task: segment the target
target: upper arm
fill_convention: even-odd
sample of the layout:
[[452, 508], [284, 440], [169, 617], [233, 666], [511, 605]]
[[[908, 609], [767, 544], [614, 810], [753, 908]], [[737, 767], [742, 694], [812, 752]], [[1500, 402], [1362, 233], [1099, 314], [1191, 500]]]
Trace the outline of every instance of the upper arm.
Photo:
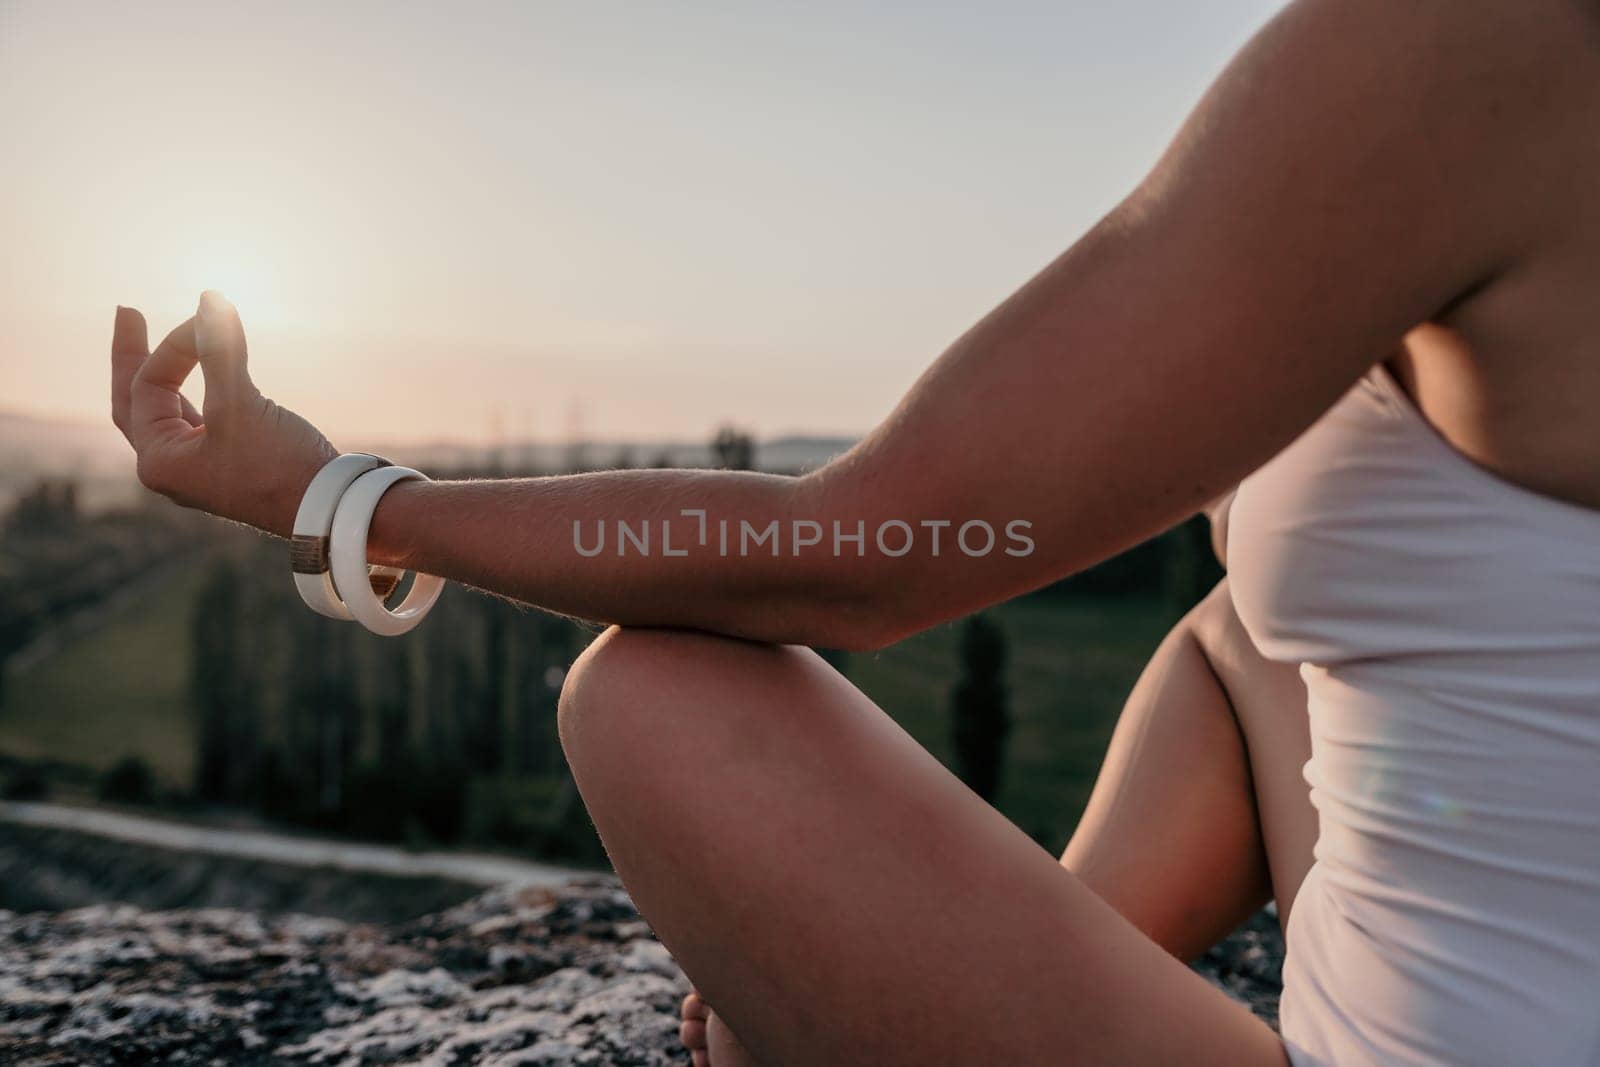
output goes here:
[[1032, 522], [1037, 551], [1029, 558], [923, 560], [929, 571], [914, 582], [906, 629], [954, 616], [1085, 567], [1193, 513], [1287, 444], [1416, 325], [1509, 268], [1524, 251], [1528, 228], [1516, 160], [1542, 137], [1544, 49], [1560, 46], [1554, 0], [1517, 4], [1484, 0], [1299, 0], [1274, 19], [1230, 64], [1147, 179], [1099, 225], [965, 335], [924, 375], [891, 418], [818, 481], [834, 491], [828, 509], [915, 522], [922, 517]]

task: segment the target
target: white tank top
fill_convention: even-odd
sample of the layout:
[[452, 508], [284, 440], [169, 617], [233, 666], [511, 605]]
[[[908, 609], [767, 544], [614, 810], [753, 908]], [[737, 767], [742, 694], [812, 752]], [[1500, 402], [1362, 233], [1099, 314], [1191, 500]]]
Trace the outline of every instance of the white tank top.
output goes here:
[[1307, 432], [1241, 485], [1230, 512], [1227, 551], [1233, 600], [1246, 629], [1267, 658], [1299, 664], [1308, 690], [1312, 755], [1303, 770], [1321, 823], [1315, 861], [1289, 914], [1281, 1021], [1290, 1059], [1300, 1065], [1600, 1065], [1600, 513], [1516, 487], [1467, 459], [1441, 438], [1381, 365], [1368, 374]]

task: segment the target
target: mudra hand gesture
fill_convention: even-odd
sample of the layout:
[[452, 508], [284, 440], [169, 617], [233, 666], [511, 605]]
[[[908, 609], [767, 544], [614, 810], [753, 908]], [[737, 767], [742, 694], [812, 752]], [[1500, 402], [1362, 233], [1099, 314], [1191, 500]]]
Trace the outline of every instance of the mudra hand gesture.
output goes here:
[[[236, 308], [218, 292], [202, 293], [197, 313], [171, 331], [152, 353], [149, 349], [145, 319], [137, 309], [118, 307], [112, 343], [112, 418], [136, 451], [138, 476], [147, 487], [183, 505], [245, 523], [280, 536], [288, 536], [301, 495], [317, 471], [338, 453], [325, 437], [306, 420], [262, 395], [248, 375], [246, 337]], [[201, 366], [205, 385], [203, 411], [197, 410], [180, 390], [197, 362]]]

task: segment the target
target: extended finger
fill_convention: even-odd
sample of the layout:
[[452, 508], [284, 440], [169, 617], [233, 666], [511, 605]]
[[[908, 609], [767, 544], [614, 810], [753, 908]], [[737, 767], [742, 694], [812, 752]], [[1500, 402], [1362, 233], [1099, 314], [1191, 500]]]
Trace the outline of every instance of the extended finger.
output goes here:
[[236, 401], [253, 395], [254, 387], [249, 378], [247, 366], [247, 348], [242, 323], [236, 308], [219, 292], [209, 290], [201, 294], [194, 329], [195, 345], [206, 383], [207, 403]]
[[[131, 442], [132, 382], [149, 355], [146, 319], [136, 309], [118, 306], [111, 349], [112, 361], [112, 420]], [[187, 398], [179, 394], [181, 417], [192, 426], [203, 425], [203, 417]]]
[[131, 406], [130, 388], [133, 378], [149, 354], [146, 322], [141, 313], [132, 308], [117, 306], [111, 348], [111, 400], [113, 421], [126, 437], [128, 433]]

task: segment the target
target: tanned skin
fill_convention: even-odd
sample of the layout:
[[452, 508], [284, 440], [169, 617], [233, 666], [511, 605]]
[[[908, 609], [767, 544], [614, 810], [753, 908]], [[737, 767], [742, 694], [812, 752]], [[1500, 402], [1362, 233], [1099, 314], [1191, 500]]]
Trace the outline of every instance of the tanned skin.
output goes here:
[[[887, 419], [844, 457], [803, 478], [725, 472], [639, 471], [491, 482], [403, 484], [386, 495], [373, 524], [370, 555], [566, 613], [616, 624], [575, 666], [563, 697], [562, 730], [574, 773], [616, 867], [644, 912], [724, 1021], [720, 1047], [695, 1049], [717, 1067], [751, 1063], [1282, 1063], [1278, 1038], [1185, 969], [1156, 939], [965, 790], [849, 684], [796, 644], [871, 649], [1083, 569], [1195, 513], [1287, 444], [1374, 364], [1386, 360], [1427, 418], [1462, 453], [1508, 482], [1599, 508], [1600, 293], [1600, 28], [1595, 6], [1570, 0], [1296, 0], [1258, 34], [1219, 78], [1150, 175], [1103, 220], [940, 355]], [[135, 448], [144, 483], [187, 505], [285, 535], [304, 487], [335, 449], [315, 428], [262, 395], [247, 370], [244, 332], [230, 305], [213, 297], [150, 353], [141, 316], [119, 309], [113, 346], [113, 416]], [[933, 556], [925, 540], [906, 556], [864, 555], [576, 554], [572, 523], [675, 519], [685, 507], [752, 523], [951, 519], [1031, 522], [1031, 555]], [[179, 390], [198, 361], [206, 378], [205, 411], [193, 411]]]

